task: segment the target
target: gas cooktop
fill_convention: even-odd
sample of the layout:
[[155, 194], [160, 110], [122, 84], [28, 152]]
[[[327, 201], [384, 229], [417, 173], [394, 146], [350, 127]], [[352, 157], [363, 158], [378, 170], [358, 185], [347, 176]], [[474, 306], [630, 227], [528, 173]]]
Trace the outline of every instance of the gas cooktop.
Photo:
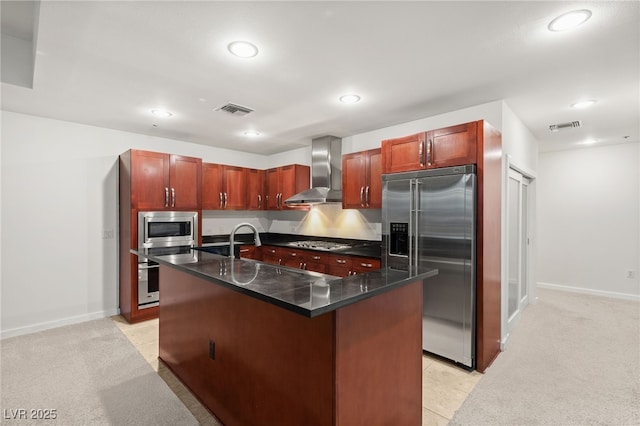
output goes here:
[[347, 249], [353, 246], [346, 244], [323, 241], [316, 241], [308, 240], [306, 241], [296, 241], [288, 243], [288, 245], [297, 247], [301, 248], [305, 248], [317, 250], [321, 250], [330, 251], [334, 250]]

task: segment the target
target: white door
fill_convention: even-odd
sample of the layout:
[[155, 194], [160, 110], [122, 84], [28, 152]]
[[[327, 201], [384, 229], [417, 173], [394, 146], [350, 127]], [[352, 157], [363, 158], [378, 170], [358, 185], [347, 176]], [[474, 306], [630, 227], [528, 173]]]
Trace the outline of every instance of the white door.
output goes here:
[[512, 331], [519, 321], [521, 311], [529, 302], [528, 264], [529, 254], [529, 225], [528, 214], [530, 201], [529, 186], [531, 180], [515, 170], [509, 168], [509, 176], [507, 190], [507, 229], [508, 251], [507, 273], [508, 283], [503, 292], [503, 330], [506, 330], [505, 337]]

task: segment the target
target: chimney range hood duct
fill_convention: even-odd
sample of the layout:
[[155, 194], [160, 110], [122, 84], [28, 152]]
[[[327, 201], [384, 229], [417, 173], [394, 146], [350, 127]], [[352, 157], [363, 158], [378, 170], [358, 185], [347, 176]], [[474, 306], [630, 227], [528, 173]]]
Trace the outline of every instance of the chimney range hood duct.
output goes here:
[[285, 205], [304, 205], [326, 203], [342, 203], [342, 195], [341, 168], [342, 164], [341, 149], [342, 139], [332, 136], [325, 136], [312, 140], [311, 188], [295, 195], [285, 200]]

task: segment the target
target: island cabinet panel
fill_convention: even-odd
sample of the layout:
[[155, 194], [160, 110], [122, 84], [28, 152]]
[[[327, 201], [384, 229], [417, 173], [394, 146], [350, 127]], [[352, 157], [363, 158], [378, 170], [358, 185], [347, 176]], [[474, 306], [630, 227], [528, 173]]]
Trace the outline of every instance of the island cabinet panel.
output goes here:
[[201, 204], [201, 159], [197, 158], [146, 151], [131, 150], [130, 159], [131, 163], [131, 196], [132, 206], [140, 210], [185, 210], [189, 209], [198, 210]]
[[345, 426], [378, 424], [419, 425], [422, 417], [421, 280], [312, 318], [308, 318], [167, 266], [160, 265], [160, 290], [163, 296], [159, 322], [159, 357], [224, 425], [328, 425]]
[[204, 163], [202, 167], [203, 169], [203, 200], [202, 202], [204, 210], [245, 210], [247, 206], [247, 169], [241, 167], [209, 163]]
[[290, 197], [309, 188], [310, 186], [310, 167], [297, 164], [293, 164], [276, 168], [266, 170], [266, 208], [269, 210], [279, 210], [297, 208], [299, 207], [289, 207], [284, 204], [285, 200]]
[[[161, 265], [161, 292], [163, 296], [160, 312], [160, 357], [194, 394], [226, 425], [333, 425], [334, 368], [333, 315], [324, 315], [313, 319], [305, 317]], [[214, 348], [210, 350], [210, 342], [214, 342]]]
[[382, 203], [381, 166], [381, 149], [371, 150], [347, 154], [342, 157], [342, 174], [343, 208], [348, 209], [381, 208]]

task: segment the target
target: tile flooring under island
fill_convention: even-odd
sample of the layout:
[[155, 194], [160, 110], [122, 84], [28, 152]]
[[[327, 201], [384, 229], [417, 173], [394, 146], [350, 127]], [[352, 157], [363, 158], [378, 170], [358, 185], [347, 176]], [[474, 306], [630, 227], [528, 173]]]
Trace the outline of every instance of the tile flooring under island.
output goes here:
[[[423, 356], [423, 395], [422, 426], [438, 426], [447, 425], [482, 376], [478, 371], [468, 372], [433, 357]], [[130, 325], [122, 316], [115, 316], [111, 318], [152, 367], [162, 378], [202, 425], [222, 425], [209, 412], [173, 374], [163, 363], [158, 360], [158, 319], [152, 320]]]

